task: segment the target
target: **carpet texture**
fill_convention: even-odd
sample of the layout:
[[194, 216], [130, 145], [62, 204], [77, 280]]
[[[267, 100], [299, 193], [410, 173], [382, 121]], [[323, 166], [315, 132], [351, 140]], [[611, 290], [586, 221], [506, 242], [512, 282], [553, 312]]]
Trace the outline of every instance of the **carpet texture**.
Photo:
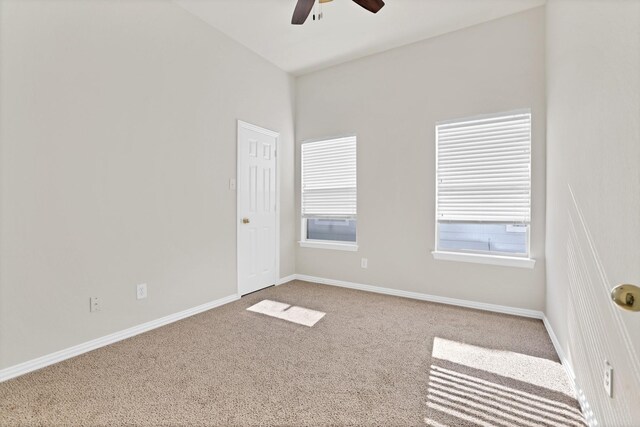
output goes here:
[[[273, 426], [425, 426], [464, 426], [487, 425], [510, 426], [583, 426], [577, 403], [541, 321], [297, 281], [251, 294], [235, 302], [97, 350], [0, 384], [0, 425], [5, 426]], [[265, 299], [324, 312], [326, 316], [310, 327], [245, 310]]]

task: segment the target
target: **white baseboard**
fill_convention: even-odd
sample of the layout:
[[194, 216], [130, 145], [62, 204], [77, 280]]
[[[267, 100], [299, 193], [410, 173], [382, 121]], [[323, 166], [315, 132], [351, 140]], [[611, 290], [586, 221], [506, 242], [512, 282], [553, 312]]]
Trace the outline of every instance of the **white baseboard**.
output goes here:
[[581, 407], [583, 414], [591, 413], [592, 414], [584, 419], [590, 427], [594, 427], [598, 425], [598, 423], [591, 412], [587, 410], [590, 407], [586, 397], [576, 382], [575, 372], [572, 365], [560, 343], [548, 319], [545, 314], [543, 321], [546, 329], [561, 362], [569, 379], [577, 399]]
[[225, 304], [238, 300], [240, 295], [234, 294], [223, 298], [154, 320], [77, 345], [0, 370], [0, 382], [8, 380], [62, 361], [110, 344], [123, 340], [148, 331], [177, 321]]
[[499, 305], [446, 297], [381, 287], [344, 281], [297, 274], [295, 279], [299, 280], [365, 291], [413, 299], [464, 307], [519, 316], [540, 319], [544, 319], [544, 314], [540, 311]]
[[296, 274], [294, 274], [287, 276], [279, 279], [278, 281], [277, 279], [276, 286], [278, 286], [287, 283], [291, 281], [296, 280], [297, 276]]
[[575, 390], [575, 374], [573, 368], [564, 351], [549, 321], [545, 315], [542, 320], [555, 349], [566, 372]]

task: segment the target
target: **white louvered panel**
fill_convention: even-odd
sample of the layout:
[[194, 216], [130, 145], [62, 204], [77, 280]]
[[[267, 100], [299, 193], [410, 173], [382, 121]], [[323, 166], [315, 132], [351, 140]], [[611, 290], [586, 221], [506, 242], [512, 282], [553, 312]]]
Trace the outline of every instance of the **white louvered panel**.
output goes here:
[[355, 218], [357, 214], [356, 154], [356, 136], [323, 141], [302, 143], [302, 215], [306, 218]]
[[531, 114], [527, 111], [485, 118], [441, 123], [436, 126], [437, 152], [437, 219], [444, 221], [530, 222], [531, 164]]

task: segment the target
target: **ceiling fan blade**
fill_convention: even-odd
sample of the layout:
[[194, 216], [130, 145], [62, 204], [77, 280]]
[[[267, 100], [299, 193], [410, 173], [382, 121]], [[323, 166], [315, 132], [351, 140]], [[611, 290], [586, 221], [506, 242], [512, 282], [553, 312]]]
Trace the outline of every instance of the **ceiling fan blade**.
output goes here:
[[291, 23], [295, 25], [300, 25], [304, 23], [313, 7], [315, 0], [298, 0], [293, 14]]
[[384, 1], [380, 0], [352, 0], [356, 3], [365, 9], [373, 13], [377, 13], [385, 4]]

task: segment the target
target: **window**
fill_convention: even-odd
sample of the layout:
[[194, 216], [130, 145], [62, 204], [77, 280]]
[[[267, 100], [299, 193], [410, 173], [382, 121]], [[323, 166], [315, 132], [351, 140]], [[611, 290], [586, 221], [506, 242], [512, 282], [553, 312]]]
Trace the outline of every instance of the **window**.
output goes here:
[[302, 231], [301, 246], [318, 247], [352, 250], [356, 249], [357, 196], [356, 173], [356, 136], [302, 143], [301, 151]]
[[531, 188], [531, 115], [529, 109], [500, 114], [438, 123], [436, 127], [436, 208], [437, 230], [436, 252], [461, 252], [473, 254], [529, 258], [529, 240]]

